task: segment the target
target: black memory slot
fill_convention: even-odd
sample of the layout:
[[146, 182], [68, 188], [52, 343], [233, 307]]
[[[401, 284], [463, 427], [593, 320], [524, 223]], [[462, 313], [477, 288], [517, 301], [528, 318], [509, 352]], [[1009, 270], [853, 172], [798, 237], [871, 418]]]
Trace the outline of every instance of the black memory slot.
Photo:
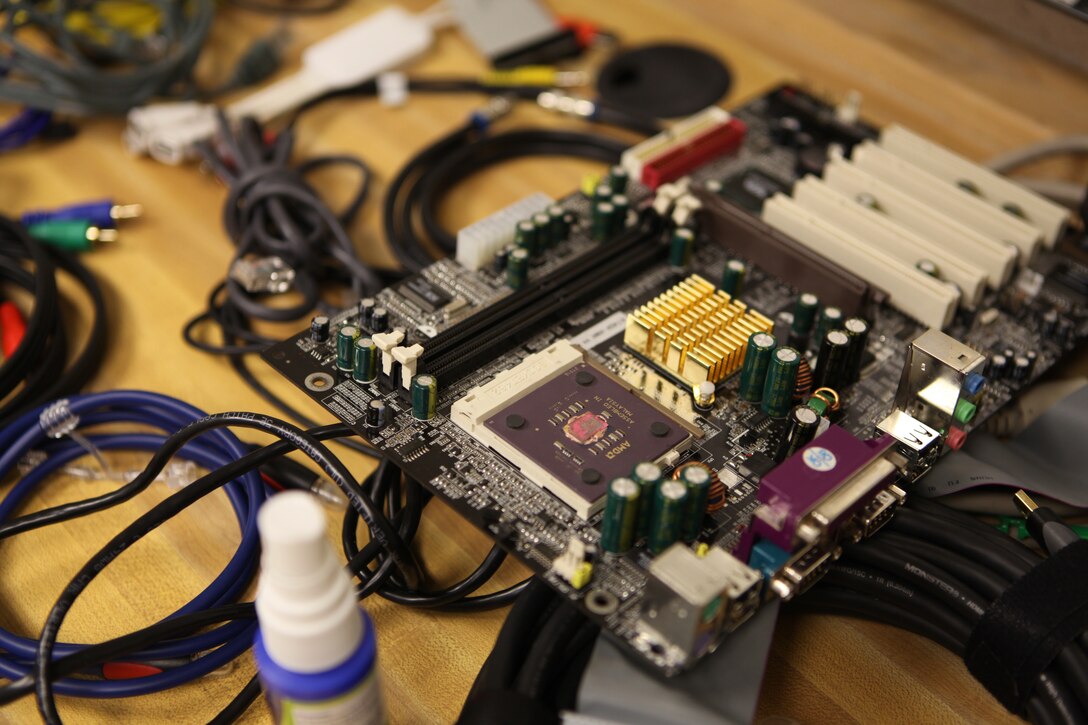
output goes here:
[[658, 243], [660, 220], [647, 214], [639, 224], [617, 239], [573, 260], [559, 270], [483, 311], [431, 341], [426, 347], [423, 358], [426, 370], [440, 379], [452, 380], [476, 369], [481, 363], [498, 355], [525, 340], [556, 319], [574, 312], [578, 307], [635, 275], [666, 255], [668, 246]]

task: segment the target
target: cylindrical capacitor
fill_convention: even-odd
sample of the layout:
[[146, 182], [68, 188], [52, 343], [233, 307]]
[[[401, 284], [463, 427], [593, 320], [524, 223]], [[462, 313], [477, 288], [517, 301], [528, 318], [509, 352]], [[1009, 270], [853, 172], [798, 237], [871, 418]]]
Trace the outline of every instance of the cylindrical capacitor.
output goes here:
[[767, 370], [761, 405], [762, 412], [774, 417], [784, 417], [790, 410], [801, 355], [796, 349], [786, 346], [776, 348], [771, 357]]
[[707, 411], [712, 407], [715, 401], [715, 386], [713, 382], [709, 381], [704, 381], [693, 387], [693, 403], [695, 408], [701, 411]]
[[508, 261], [509, 255], [511, 250], [507, 247], [503, 247], [498, 250], [492, 260], [492, 271], [496, 274], [501, 274], [505, 271]]
[[531, 220], [523, 220], [518, 222], [515, 226], [514, 244], [518, 248], [526, 250], [531, 255], [537, 254], [537, 228]]
[[368, 338], [358, 338], [354, 344], [354, 352], [352, 377], [356, 382], [367, 383], [377, 379], [377, 368], [380, 352], [372, 339]]
[[369, 330], [372, 324], [373, 312], [377, 305], [376, 300], [368, 297], [360, 300], [358, 308], [359, 312], [359, 323], [362, 328]]
[[609, 485], [601, 525], [601, 545], [604, 550], [613, 553], [622, 553], [630, 549], [635, 541], [639, 514], [641, 489], [636, 481], [626, 477], [612, 479]]
[[845, 387], [849, 353], [850, 339], [843, 330], [830, 330], [821, 342], [815, 372], [815, 388], [828, 387], [838, 391]]
[[690, 465], [681, 469], [679, 479], [686, 487], [688, 496], [687, 507], [681, 527], [681, 536], [684, 541], [691, 542], [697, 539], [702, 530], [711, 483], [711, 476], [707, 469], [702, 466]]
[[385, 425], [388, 421], [388, 406], [383, 400], [375, 399], [370, 401], [365, 412], [365, 422], [368, 427], [379, 428]]
[[319, 315], [312, 318], [310, 331], [312, 340], [316, 342], [324, 342], [328, 340], [330, 329], [330, 321], [328, 317], [323, 315]]
[[764, 386], [768, 368], [776, 343], [775, 339], [770, 335], [764, 332], [756, 332], [751, 334], [748, 340], [738, 391], [739, 396], [743, 401], [756, 402], [762, 399]]
[[783, 346], [790, 344], [791, 332], [794, 317], [791, 311], [783, 310], [776, 315], [774, 322], [773, 333], [778, 345]]
[[988, 369], [990, 376], [995, 379], [1002, 378], [1008, 374], [1010, 362], [1008, 358], [1003, 353], [996, 353], [990, 359]]
[[820, 416], [814, 409], [805, 405], [793, 407], [789, 414], [787, 430], [776, 452], [775, 461], [781, 461], [791, 456], [813, 439], [819, 426]]
[[563, 208], [557, 205], [553, 205], [548, 209], [549, 223], [549, 246], [554, 247], [567, 239], [569, 234], [568, 220]]
[[797, 118], [790, 116], [786, 116], [781, 118], [776, 122], [771, 125], [771, 134], [773, 139], [778, 143], [785, 146], [792, 146], [796, 141], [797, 136], [802, 132], [802, 127], [801, 123]]
[[371, 332], [375, 333], [386, 332], [389, 328], [389, 313], [386, 307], [375, 307], [371, 316], [370, 328]]
[[628, 196], [621, 194], [616, 194], [611, 198], [611, 202], [614, 208], [613, 225], [610, 236], [615, 237], [620, 236], [626, 227], [630, 202]]
[[638, 484], [641, 493], [640, 498], [641, 503], [636, 530], [636, 538], [648, 537], [652, 516], [653, 504], [656, 488], [663, 478], [663, 471], [659, 465], [651, 462], [642, 462], [635, 465], [632, 474], [632, 479]]
[[616, 193], [612, 186], [606, 182], [604, 182], [597, 185], [594, 192], [594, 201], [598, 201], [609, 200]]
[[546, 212], [538, 212], [532, 216], [532, 222], [535, 228], [535, 247], [536, 253], [541, 253], [549, 247], [550, 243], [550, 232], [551, 220], [549, 216]]
[[1038, 359], [1038, 353], [1034, 350], [1030, 350], [1025, 352], [1025, 356], [1029, 361], [1030, 365], [1029, 370], [1029, 374], [1034, 371], [1034, 368]]
[[1053, 337], [1058, 328], [1060, 316], [1056, 309], [1049, 309], [1043, 316], [1042, 321], [1041, 334], [1045, 337]]
[[622, 165], [615, 165], [610, 170], [608, 181], [615, 194], [626, 194], [629, 177], [627, 170]]
[[1032, 366], [1030, 359], [1024, 355], [1019, 355], [1014, 358], [1011, 373], [1013, 379], [1017, 381], [1024, 381], [1029, 377]]
[[420, 420], [430, 420], [435, 416], [437, 403], [437, 380], [435, 376], [428, 374], [421, 374], [414, 377], [411, 384], [411, 400], [413, 417]]
[[733, 259], [726, 262], [721, 282], [720, 289], [734, 298], [740, 296], [743, 292], [747, 268], [745, 264], [741, 260]]
[[681, 267], [687, 266], [690, 261], [695, 241], [695, 234], [691, 229], [684, 227], [678, 227], [671, 236], [670, 247], [669, 261], [672, 266]]
[[337, 368], [342, 371], [351, 372], [354, 366], [354, 345], [356, 340], [360, 335], [360, 331], [358, 327], [351, 325], [344, 325], [339, 330], [337, 336], [337, 353], [336, 358]]
[[518, 248], [511, 251], [508, 258], [506, 270], [506, 282], [509, 287], [515, 290], [521, 289], [527, 282], [528, 277], [529, 253], [525, 248]]
[[611, 237], [611, 232], [614, 227], [615, 208], [610, 201], [599, 201], [594, 203], [591, 221], [591, 237], [594, 241], [601, 242], [607, 241]]
[[819, 304], [818, 296], [806, 292], [799, 295], [794, 307], [791, 331], [797, 338], [807, 339], [812, 330]]
[[844, 315], [840, 308], [833, 306], [824, 306], [820, 312], [816, 329], [816, 334], [814, 339], [818, 341], [823, 340], [827, 332], [833, 329], [843, 329]]
[[859, 379], [870, 329], [868, 323], [861, 318], [853, 317], [845, 321], [842, 328], [849, 339], [849, 347], [845, 380], [846, 384], [852, 384]]
[[658, 484], [653, 501], [653, 508], [647, 545], [654, 554], [660, 553], [680, 539], [682, 524], [687, 510], [688, 490], [685, 484], [678, 480], [668, 479]]

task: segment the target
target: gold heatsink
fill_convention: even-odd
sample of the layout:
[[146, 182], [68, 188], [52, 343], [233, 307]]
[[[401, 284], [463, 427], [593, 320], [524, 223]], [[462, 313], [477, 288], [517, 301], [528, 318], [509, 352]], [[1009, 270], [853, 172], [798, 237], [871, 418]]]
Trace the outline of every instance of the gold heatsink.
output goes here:
[[699, 275], [692, 275], [656, 298], [628, 315], [624, 338], [625, 345], [648, 358], [690, 384], [695, 385], [708, 380], [717, 383], [742, 367], [749, 336], [756, 331], [770, 332], [774, 327], [771, 320], [720, 290]]

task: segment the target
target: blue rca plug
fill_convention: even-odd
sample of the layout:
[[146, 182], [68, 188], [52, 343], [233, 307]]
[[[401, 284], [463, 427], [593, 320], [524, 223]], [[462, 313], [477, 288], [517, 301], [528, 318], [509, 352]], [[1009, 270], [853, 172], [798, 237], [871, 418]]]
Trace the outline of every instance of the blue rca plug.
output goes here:
[[118, 221], [136, 218], [142, 214], [142, 206], [138, 204], [119, 205], [108, 199], [94, 201], [51, 209], [33, 210], [23, 214], [21, 220], [24, 226], [39, 224], [43, 222], [70, 221], [86, 222], [90, 225], [101, 228], [114, 228]]

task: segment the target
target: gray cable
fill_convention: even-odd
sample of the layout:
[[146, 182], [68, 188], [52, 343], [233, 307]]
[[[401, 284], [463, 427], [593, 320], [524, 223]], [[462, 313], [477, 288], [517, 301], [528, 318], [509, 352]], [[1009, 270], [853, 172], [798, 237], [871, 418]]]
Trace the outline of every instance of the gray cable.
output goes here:
[[[172, 0], [147, 0], [161, 12], [161, 27], [150, 39], [137, 39], [121, 31], [114, 32], [105, 44], [65, 28], [65, 18], [77, 7], [69, 0], [58, 0], [54, 9], [46, 12], [16, 0], [0, 0], [0, 53], [6, 54], [7, 75], [0, 80], [0, 99], [39, 108], [79, 114], [122, 114], [159, 96], [176, 96], [192, 91], [192, 71], [206, 39], [214, 16], [214, 3], [210, 0], [179, 2]], [[42, 50], [21, 40], [20, 33], [36, 30], [53, 39], [53, 46]]]
[[1088, 154], [1088, 135], [1069, 135], [1034, 143], [994, 157], [986, 164], [990, 169], [1000, 173], [1005, 173], [1036, 161], [1053, 156], [1075, 154]]

